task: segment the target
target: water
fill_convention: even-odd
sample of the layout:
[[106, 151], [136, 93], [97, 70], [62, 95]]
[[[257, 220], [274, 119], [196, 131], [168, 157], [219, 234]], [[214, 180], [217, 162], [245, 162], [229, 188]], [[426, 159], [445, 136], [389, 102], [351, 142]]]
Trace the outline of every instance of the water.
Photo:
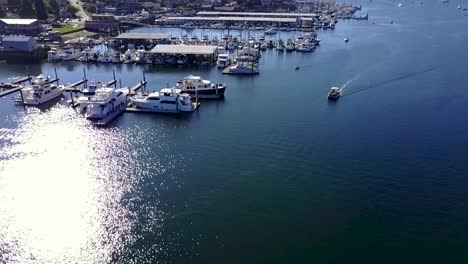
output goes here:
[[[226, 76], [214, 68], [176, 68], [122, 65], [41, 64], [31, 66], [31, 72], [52, 74], [55, 66], [63, 84], [80, 79], [84, 66], [90, 79], [111, 80], [113, 68], [124, 86], [141, 81], [143, 70], [152, 90], [171, 84], [189, 73], [229, 85], [224, 102], [204, 102], [198, 112], [182, 117], [145, 114], [125, 114], [108, 128], [96, 129], [61, 101], [38, 109], [15, 106], [9, 96], [0, 100], [0, 263], [377, 263], [464, 263], [468, 261], [468, 167], [467, 78], [467, 19], [455, 2], [444, 5], [437, 1], [409, 2], [398, 8], [398, 2], [374, 1], [362, 4], [370, 13], [371, 21], [340, 21], [335, 32], [319, 32], [323, 45], [311, 54], [277, 54], [270, 50], [264, 53], [260, 63], [261, 75], [252, 77]], [[325, 99], [329, 88], [346, 84], [345, 95], [335, 104]], [[26, 73], [23, 65], [1, 65], [1, 79]]]

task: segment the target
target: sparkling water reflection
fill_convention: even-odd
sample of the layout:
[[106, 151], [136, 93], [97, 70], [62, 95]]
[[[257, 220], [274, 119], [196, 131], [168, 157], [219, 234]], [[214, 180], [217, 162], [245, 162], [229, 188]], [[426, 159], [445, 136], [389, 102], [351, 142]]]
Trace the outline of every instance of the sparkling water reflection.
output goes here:
[[[158, 196], [158, 189], [169, 189], [167, 181], [175, 182], [176, 178], [158, 179], [154, 175], [164, 175], [166, 171], [176, 166], [181, 157], [173, 157], [166, 163], [161, 159], [149, 154], [152, 150], [142, 145], [136, 148], [143, 139], [138, 135], [156, 136], [149, 131], [142, 131], [137, 127], [129, 128], [124, 131], [117, 128], [107, 129], [96, 129], [69, 108], [58, 106], [53, 110], [41, 113], [38, 109], [30, 108], [10, 121], [19, 123], [17, 129], [1, 129], [0, 136], [3, 150], [0, 155], [0, 207], [2, 211], [0, 219], [2, 258], [9, 263], [107, 263], [122, 257], [123, 248], [133, 243], [146, 231], [157, 237], [162, 235], [165, 215], [159, 207]], [[138, 181], [149, 181], [154, 188], [152, 200], [143, 203], [137, 189]], [[159, 131], [159, 136], [152, 139], [153, 144], [163, 153], [165, 145], [160, 141], [164, 139], [164, 131]], [[164, 241], [155, 245], [153, 254], [162, 253], [165, 248]], [[137, 225], [143, 225], [143, 232], [137, 233], [131, 231]], [[137, 223], [140, 214], [145, 216], [145, 223]], [[138, 156], [148, 156], [147, 160]]]

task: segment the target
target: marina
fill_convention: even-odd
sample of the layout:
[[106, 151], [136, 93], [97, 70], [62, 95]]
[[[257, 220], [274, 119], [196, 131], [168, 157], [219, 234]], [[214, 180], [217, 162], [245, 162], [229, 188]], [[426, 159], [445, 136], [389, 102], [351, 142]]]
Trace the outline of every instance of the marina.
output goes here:
[[[31, 84], [40, 75], [59, 80], [52, 85], [64, 87], [62, 95], [37, 105], [28, 106], [15, 103], [19, 90], [0, 98], [0, 205], [0, 263], [84, 263], [264, 263], [465, 263], [468, 256], [467, 165], [468, 123], [459, 118], [468, 114], [466, 28], [465, 4], [451, 1], [402, 2], [353, 0], [347, 3], [362, 7], [362, 13], [369, 13], [368, 19], [339, 19], [335, 26], [305, 31], [297, 25], [276, 25], [265, 23], [183, 22], [180, 26], [160, 25], [125, 29], [130, 35], [114, 40], [121, 32], [99, 32], [94, 36], [55, 45], [57, 52], [68, 46], [83, 52], [77, 60], [49, 62], [46, 57], [34, 63], [0, 63], [0, 79], [4, 84], [2, 92]], [[170, 10], [152, 20], [175, 16], [197, 16], [187, 10], [193, 3], [177, 5], [174, 9], [165, 1], [155, 12]], [[205, 54], [183, 54], [179, 45], [196, 46], [216, 47], [216, 51]], [[213, 14], [228, 17], [268, 17], [252, 7], [236, 10], [244, 14]], [[150, 52], [159, 45], [172, 45], [177, 54]], [[223, 74], [234, 66], [237, 73], [259, 72], [253, 75]], [[101, 6], [96, 8], [119, 11], [107, 1]], [[325, 14], [327, 2], [321, 1], [321, 15]], [[165, 34], [164, 39], [150, 39], [153, 34]], [[32, 78], [17, 84], [12, 83], [28, 75]], [[307, 13], [306, 9], [297, 9], [289, 13]], [[82, 38], [84, 30], [69, 38]], [[213, 6], [206, 12], [220, 12]], [[340, 93], [336, 101], [332, 89]], [[94, 110], [86, 112], [91, 102]]]

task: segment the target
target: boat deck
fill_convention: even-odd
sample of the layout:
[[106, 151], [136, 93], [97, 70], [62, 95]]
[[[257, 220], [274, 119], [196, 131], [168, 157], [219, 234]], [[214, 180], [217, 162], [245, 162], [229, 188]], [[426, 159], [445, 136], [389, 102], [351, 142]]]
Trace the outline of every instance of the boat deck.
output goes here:
[[[185, 113], [183, 112], [161, 112], [153, 109], [137, 108], [135, 107], [130, 103], [126, 109], [125, 108], [125, 112], [136, 113], [149, 113], [168, 114], [176, 114]], [[200, 108], [200, 104], [199, 102], [197, 103], [192, 103], [194, 107], [194, 111], [198, 110], [199, 106]]]
[[109, 124], [119, 116], [123, 113], [125, 112], [126, 108], [123, 106], [122, 106], [116, 110], [106, 117], [102, 119], [95, 121], [95, 125], [100, 126], [106, 126]]

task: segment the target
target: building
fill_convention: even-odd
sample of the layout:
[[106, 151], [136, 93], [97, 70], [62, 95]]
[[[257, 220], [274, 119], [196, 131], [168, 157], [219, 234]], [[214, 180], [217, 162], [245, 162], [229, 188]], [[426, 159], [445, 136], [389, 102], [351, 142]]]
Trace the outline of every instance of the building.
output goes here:
[[27, 35], [34, 36], [44, 31], [43, 25], [36, 19], [0, 19], [0, 34], [11, 35]]
[[85, 29], [90, 30], [118, 30], [120, 26], [119, 21], [117, 21], [113, 15], [107, 15], [102, 14], [104, 15], [92, 15], [91, 20], [89, 20], [85, 21]]
[[28, 36], [18, 36], [12, 35], [10, 36], [5, 36], [2, 41], [3, 47], [5, 52], [32, 52], [36, 50], [37, 48], [37, 44], [36, 40], [32, 37]]

